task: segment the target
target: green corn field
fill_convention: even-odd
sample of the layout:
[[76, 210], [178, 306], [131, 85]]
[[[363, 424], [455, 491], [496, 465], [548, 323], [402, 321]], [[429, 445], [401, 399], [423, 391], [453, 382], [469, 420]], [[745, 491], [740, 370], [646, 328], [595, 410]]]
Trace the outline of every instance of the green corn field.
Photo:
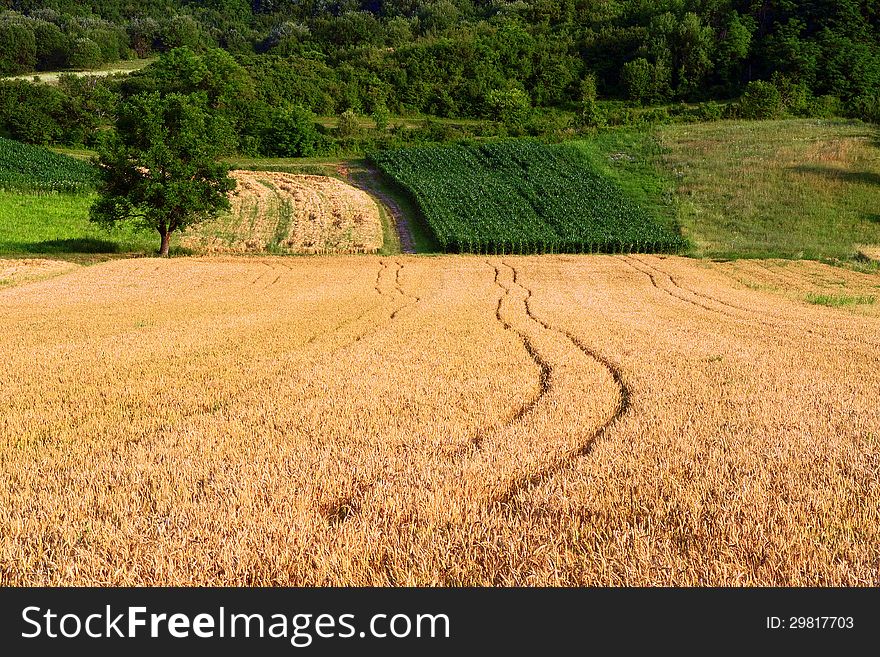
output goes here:
[[492, 143], [410, 148], [373, 153], [370, 157], [385, 174], [391, 176], [413, 196], [444, 252], [510, 253], [676, 252], [684, 248], [685, 243], [681, 236], [652, 217], [629, 199], [617, 185], [592, 169], [573, 147], [562, 145], [548, 145], [526, 139]]
[[73, 193], [91, 191], [96, 186], [97, 172], [92, 164], [54, 153], [44, 148], [29, 145], [0, 137], [0, 189], [10, 191], [49, 193]]

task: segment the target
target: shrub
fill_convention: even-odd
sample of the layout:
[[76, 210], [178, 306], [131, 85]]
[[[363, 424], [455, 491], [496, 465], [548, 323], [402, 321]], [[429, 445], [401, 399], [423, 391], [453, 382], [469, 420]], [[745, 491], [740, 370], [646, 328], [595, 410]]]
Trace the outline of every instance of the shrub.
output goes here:
[[388, 128], [390, 116], [390, 112], [384, 104], [377, 104], [374, 108], [371, 116], [374, 121], [376, 130], [380, 132], [385, 132]]
[[778, 117], [782, 110], [782, 97], [776, 86], [769, 82], [763, 81], [753, 81], [748, 84], [739, 104], [739, 113], [741, 117], [749, 119], [766, 119]]
[[37, 61], [36, 56], [37, 51], [34, 33], [25, 25], [9, 22], [2, 22], [0, 26], [0, 75], [13, 75], [34, 70]]
[[341, 139], [351, 139], [360, 135], [361, 131], [361, 127], [356, 113], [352, 109], [348, 109], [340, 114], [334, 135]]
[[101, 49], [97, 43], [91, 39], [87, 38], [79, 38], [74, 41], [71, 51], [69, 62], [70, 67], [77, 69], [94, 69], [103, 62]]
[[272, 114], [269, 126], [263, 141], [265, 154], [283, 157], [309, 157], [315, 155], [319, 152], [323, 139], [315, 127], [314, 114], [298, 106], [290, 108], [276, 111]]
[[651, 108], [643, 112], [640, 117], [640, 122], [651, 124], [664, 124], [670, 122], [670, 115], [668, 110], [664, 107], [657, 107], [655, 108]]
[[621, 81], [625, 90], [627, 97], [631, 100], [643, 103], [649, 102], [653, 95], [652, 84], [652, 65], [644, 58], [638, 58], [623, 65], [621, 76]]
[[823, 95], [811, 99], [808, 105], [807, 112], [808, 116], [819, 118], [831, 118], [843, 115], [843, 107], [840, 99], [832, 95]]
[[638, 58], [624, 64], [621, 71], [621, 83], [628, 98], [644, 104], [662, 101], [669, 97], [670, 75], [669, 69], [660, 62], [653, 64], [644, 58]]
[[697, 109], [698, 116], [704, 121], [716, 121], [722, 118], [724, 110], [723, 106], [714, 101], [707, 101], [699, 105]]
[[863, 95], [855, 98], [847, 105], [847, 114], [855, 118], [859, 118], [867, 122], [876, 123], [880, 124], [880, 96], [873, 96]]
[[17, 80], [13, 81], [0, 81], [0, 134], [22, 142], [37, 144], [45, 144], [56, 141], [61, 135], [61, 128], [58, 120], [64, 110], [64, 95], [59, 89], [53, 86]]
[[608, 120], [606, 114], [594, 98], [584, 98], [582, 110], [575, 120], [575, 127], [580, 129], [585, 128], [595, 128], [605, 126]]
[[489, 92], [486, 97], [486, 104], [489, 116], [495, 120], [502, 122], [506, 128], [515, 132], [522, 129], [531, 111], [531, 104], [528, 95], [520, 89], [516, 88], [496, 89]]
[[773, 75], [771, 79], [772, 84], [777, 88], [780, 94], [782, 107], [785, 111], [796, 116], [806, 116], [810, 115], [811, 104], [813, 100], [812, 94], [807, 86], [803, 83], [797, 83], [777, 71]]

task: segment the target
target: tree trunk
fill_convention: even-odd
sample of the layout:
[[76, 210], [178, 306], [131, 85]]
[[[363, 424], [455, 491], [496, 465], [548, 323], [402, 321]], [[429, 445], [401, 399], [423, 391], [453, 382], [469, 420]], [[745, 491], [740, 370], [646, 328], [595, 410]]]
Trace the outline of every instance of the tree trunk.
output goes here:
[[161, 239], [160, 257], [169, 257], [169, 251], [170, 243], [171, 231], [160, 231]]

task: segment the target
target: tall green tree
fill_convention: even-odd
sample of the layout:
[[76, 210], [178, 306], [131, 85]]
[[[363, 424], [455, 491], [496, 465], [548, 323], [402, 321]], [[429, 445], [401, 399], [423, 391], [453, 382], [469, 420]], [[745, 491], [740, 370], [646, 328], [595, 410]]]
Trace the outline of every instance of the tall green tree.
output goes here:
[[161, 238], [160, 255], [168, 257], [171, 234], [204, 220], [229, 206], [228, 195], [236, 183], [228, 175], [228, 167], [216, 159], [225, 149], [229, 136], [226, 122], [218, 122], [208, 109], [205, 94], [171, 94], [163, 96], [155, 92], [132, 97], [119, 108], [115, 132], [101, 144], [96, 163], [102, 173], [98, 199], [91, 208], [90, 219], [109, 228], [126, 220], [159, 233]]
[[33, 70], [36, 65], [36, 58], [37, 48], [33, 31], [27, 25], [11, 22], [0, 22], [0, 76], [12, 75]]

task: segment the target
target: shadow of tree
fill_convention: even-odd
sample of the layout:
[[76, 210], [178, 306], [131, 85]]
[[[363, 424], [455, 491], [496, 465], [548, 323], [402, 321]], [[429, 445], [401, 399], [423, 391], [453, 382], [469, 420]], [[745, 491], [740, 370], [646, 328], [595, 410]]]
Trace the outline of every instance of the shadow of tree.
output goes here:
[[112, 241], [92, 238], [75, 238], [71, 239], [48, 240], [37, 242], [11, 244], [13, 251], [22, 253], [47, 254], [88, 253], [96, 254], [101, 253], [120, 253], [120, 247], [118, 243]]
[[812, 175], [821, 176], [829, 179], [852, 183], [872, 185], [880, 185], [880, 174], [872, 172], [864, 172], [848, 171], [830, 167], [826, 167], [811, 165], [798, 165], [789, 169], [802, 173]]

